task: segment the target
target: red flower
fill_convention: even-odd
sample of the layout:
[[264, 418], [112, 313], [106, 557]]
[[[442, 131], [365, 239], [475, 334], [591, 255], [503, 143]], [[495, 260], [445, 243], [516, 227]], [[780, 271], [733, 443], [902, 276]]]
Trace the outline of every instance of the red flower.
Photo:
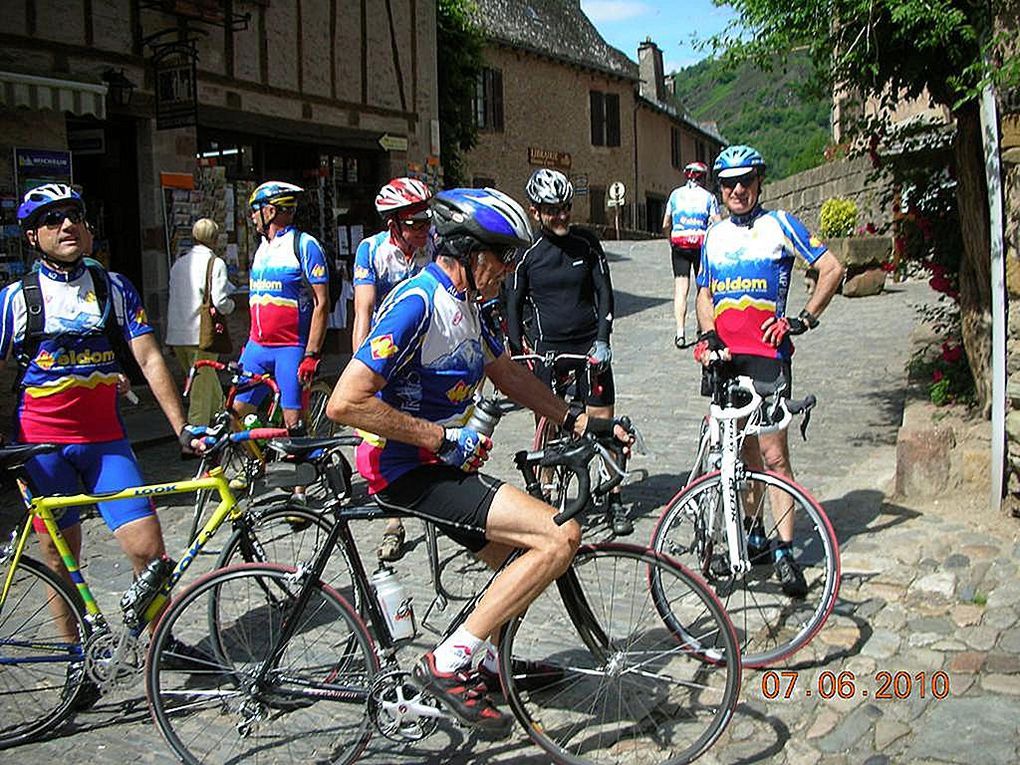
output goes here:
[[936, 275], [929, 280], [929, 284], [934, 291], [948, 294], [952, 289], [952, 284], [949, 279], [941, 275]]
[[886, 261], [881, 264], [881, 269], [887, 273], [891, 273], [896, 269], [892, 261]]
[[943, 373], [939, 370], [935, 369], [937, 370], [933, 370], [932, 377], [933, 381], [937, 383], [943, 379]]
[[947, 343], [943, 343], [941, 356], [942, 360], [950, 364], [958, 363], [963, 355], [963, 350], [962, 346], [951, 346]]

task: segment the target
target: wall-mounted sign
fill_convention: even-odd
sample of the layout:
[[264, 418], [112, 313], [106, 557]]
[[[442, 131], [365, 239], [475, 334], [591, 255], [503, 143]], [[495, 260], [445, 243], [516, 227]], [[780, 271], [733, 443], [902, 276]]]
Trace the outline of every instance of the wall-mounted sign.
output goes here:
[[574, 194], [580, 196], [587, 195], [589, 192], [589, 179], [587, 174], [577, 174], [570, 177], [570, 181], [574, 189]]
[[14, 148], [14, 159], [17, 187], [19, 199], [29, 190], [46, 183], [52, 182], [72, 184], [72, 155], [69, 151]]
[[390, 152], [394, 151], [405, 152], [408, 150], [408, 139], [404, 136], [394, 136], [387, 134], [383, 134], [379, 140], [379, 144], [385, 151]]
[[156, 126], [159, 130], [193, 126], [197, 123], [197, 88], [196, 65], [197, 54], [192, 42], [164, 44], [158, 47], [152, 59], [155, 73], [156, 117]]
[[567, 152], [559, 152], [542, 149], [535, 147], [528, 147], [528, 164], [553, 168], [561, 170], [569, 170], [572, 162], [571, 154]]

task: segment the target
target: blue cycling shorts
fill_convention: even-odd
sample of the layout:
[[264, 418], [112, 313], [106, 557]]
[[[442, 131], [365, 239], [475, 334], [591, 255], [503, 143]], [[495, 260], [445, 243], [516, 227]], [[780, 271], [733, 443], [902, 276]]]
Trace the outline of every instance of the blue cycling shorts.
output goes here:
[[[44, 496], [80, 494], [83, 486], [86, 493], [102, 493], [119, 491], [124, 488], [143, 485], [145, 481], [129, 441], [122, 440], [91, 444], [67, 444], [57, 451], [36, 456], [26, 463], [25, 468], [37, 492]], [[156, 514], [151, 499], [138, 497], [113, 501], [99, 502], [97, 507], [112, 532], [130, 522]], [[80, 507], [66, 508], [57, 520], [59, 529], [65, 529], [80, 522]], [[37, 531], [45, 531], [45, 526], [36, 518], [34, 524]]]
[[[239, 363], [246, 372], [254, 374], [270, 373], [280, 389], [281, 405], [284, 409], [302, 410], [302, 388], [298, 380], [298, 368], [304, 358], [304, 346], [263, 346], [249, 339], [240, 356]], [[270, 390], [262, 385], [235, 397], [238, 402], [259, 406]]]

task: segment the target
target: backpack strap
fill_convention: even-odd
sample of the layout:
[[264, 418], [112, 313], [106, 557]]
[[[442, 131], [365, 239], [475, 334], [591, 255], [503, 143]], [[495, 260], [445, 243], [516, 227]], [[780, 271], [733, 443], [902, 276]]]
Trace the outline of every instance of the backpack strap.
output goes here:
[[108, 272], [100, 263], [86, 263], [91, 276], [98, 305], [102, 306], [100, 330], [105, 336], [115, 355], [122, 372], [128, 368], [123, 357], [126, 351], [126, 344], [123, 337], [121, 325], [117, 318], [113, 298], [113, 292]]
[[20, 388], [29, 364], [36, 357], [41, 343], [45, 336], [45, 314], [44, 301], [41, 291], [39, 271], [31, 270], [21, 280], [23, 297], [26, 308], [26, 318], [25, 333], [20, 352], [15, 357], [18, 367], [18, 371], [13, 382], [12, 391], [17, 392]]

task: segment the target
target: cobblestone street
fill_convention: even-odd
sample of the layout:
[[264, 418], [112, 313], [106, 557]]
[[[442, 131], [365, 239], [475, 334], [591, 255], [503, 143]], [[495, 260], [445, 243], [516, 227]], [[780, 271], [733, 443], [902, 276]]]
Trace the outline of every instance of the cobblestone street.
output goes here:
[[[987, 510], [986, 490], [955, 494], [925, 504], [889, 497], [895, 470], [895, 444], [905, 396], [905, 366], [917, 305], [932, 298], [926, 283], [892, 284], [881, 296], [852, 300], [837, 296], [816, 330], [799, 339], [794, 374], [794, 396], [818, 396], [806, 443], [791, 431], [792, 461], [799, 481], [818, 496], [833, 523], [842, 548], [843, 581], [837, 609], [821, 633], [776, 676], [746, 669], [741, 703], [729, 730], [701, 762], [830, 763], [1014, 763], [1020, 760], [1020, 524]], [[699, 422], [708, 405], [698, 394], [699, 372], [689, 352], [673, 348], [672, 276], [665, 242], [608, 243], [617, 304], [613, 344], [618, 413], [630, 415], [643, 433], [649, 452], [631, 460], [636, 479], [623, 493], [638, 528], [628, 541], [647, 543], [659, 510], [678, 489], [694, 455]], [[173, 758], [148, 716], [141, 677], [136, 685], [107, 697], [53, 739], [5, 752], [3, 761], [173, 762]], [[419, 746], [405, 749], [377, 735], [362, 760], [373, 763], [540, 763], [549, 761], [520, 731], [504, 743], [481, 742], [462, 729], [443, 727]], [[87, 577], [108, 615], [115, 617], [119, 595], [130, 583], [129, 568], [101, 520], [86, 521]], [[488, 471], [520, 484], [508, 457], [531, 443], [532, 415], [515, 411], [501, 422]], [[419, 621], [432, 597], [419, 522], [407, 522], [411, 551], [396, 569], [413, 591]], [[175, 445], [164, 443], [139, 450], [147, 476], [155, 481], [186, 476], [192, 463], [178, 463]], [[164, 506], [160, 512], [171, 552], [181, 549], [191, 519], [184, 508]], [[158, 434], [165, 426], [153, 412], [127, 415], [133, 438]], [[358, 529], [365, 559], [373, 558], [381, 522]], [[415, 646], [402, 650], [402, 662], [408, 667], [435, 637], [424, 629]], [[853, 684], [847, 698], [823, 698], [831, 687], [826, 672]], [[789, 312], [795, 315], [805, 300], [797, 274]], [[480, 572], [444, 584], [462, 592], [481, 578]], [[212, 557], [201, 557], [192, 568], [193, 575], [208, 570]], [[765, 699], [774, 679], [782, 681], [778, 698]], [[949, 676], [947, 688], [931, 682], [938, 670]], [[442, 627], [455, 606], [429, 622]], [[15, 519], [7, 505], [3, 513], [5, 531]], [[692, 296], [688, 333], [694, 325]]]

